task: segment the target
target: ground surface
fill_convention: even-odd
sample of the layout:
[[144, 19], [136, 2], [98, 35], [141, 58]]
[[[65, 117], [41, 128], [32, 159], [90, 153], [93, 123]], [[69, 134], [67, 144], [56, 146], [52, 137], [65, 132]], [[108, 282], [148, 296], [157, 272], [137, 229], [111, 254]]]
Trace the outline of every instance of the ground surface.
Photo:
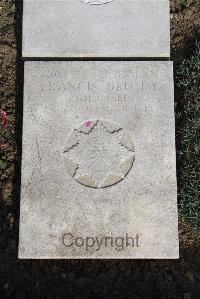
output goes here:
[[[17, 256], [19, 208], [20, 175], [21, 138], [22, 110], [23, 64], [20, 58], [21, 48], [21, 1], [15, 2], [11, 0], [0, 0], [0, 109], [7, 112], [7, 124], [5, 128], [1, 128], [0, 143], [0, 261], [0, 298], [82, 298], [183, 298], [187, 299], [194, 298], [200, 298], [200, 244], [193, 228], [188, 222], [180, 217], [180, 259], [176, 261], [18, 261]], [[182, 6], [176, 1], [171, 1], [171, 24], [172, 56], [176, 71], [182, 59], [190, 56], [196, 38], [200, 36], [200, 5], [188, 1], [188, 6]], [[178, 107], [183, 106], [184, 100], [182, 92], [176, 86], [175, 95], [175, 100]], [[181, 169], [181, 158], [178, 162], [178, 169]]]

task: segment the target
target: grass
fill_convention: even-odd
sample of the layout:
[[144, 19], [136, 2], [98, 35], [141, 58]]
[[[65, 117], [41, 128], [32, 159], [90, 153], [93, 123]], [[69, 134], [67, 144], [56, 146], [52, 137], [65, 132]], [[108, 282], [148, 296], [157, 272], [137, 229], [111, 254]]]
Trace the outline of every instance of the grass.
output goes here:
[[177, 110], [177, 164], [178, 176], [179, 198], [179, 210], [181, 215], [190, 221], [190, 222], [200, 235], [200, 42], [197, 42], [193, 55], [189, 58], [183, 61], [177, 71], [178, 79], [178, 86], [183, 96], [183, 101], [178, 103]]
[[[189, 2], [192, 3], [188, 0], [179, 0], [179, 3], [184, 6], [187, 6]], [[200, 0], [193, 0], [192, 2], [199, 4], [200, 2]]]

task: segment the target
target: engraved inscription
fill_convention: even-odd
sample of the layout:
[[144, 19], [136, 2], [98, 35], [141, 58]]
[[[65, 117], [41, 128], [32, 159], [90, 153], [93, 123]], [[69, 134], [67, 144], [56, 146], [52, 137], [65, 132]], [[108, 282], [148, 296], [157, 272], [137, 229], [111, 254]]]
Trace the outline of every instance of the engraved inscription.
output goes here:
[[80, 0], [85, 3], [84, 4], [96, 5], [100, 5], [109, 3], [113, 1], [114, 0]]
[[101, 188], [110, 186], [122, 180], [128, 173], [133, 165], [134, 157], [134, 147], [128, 132], [117, 124], [104, 119], [93, 119], [85, 121], [76, 127], [74, 129], [67, 139], [67, 144], [64, 153], [68, 172], [75, 180], [84, 185], [95, 188]]

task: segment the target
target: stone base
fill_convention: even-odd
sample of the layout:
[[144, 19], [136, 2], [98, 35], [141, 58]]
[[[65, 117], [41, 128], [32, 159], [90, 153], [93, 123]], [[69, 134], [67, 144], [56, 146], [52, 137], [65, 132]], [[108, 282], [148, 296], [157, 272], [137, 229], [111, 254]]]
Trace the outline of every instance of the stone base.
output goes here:
[[171, 62], [94, 62], [25, 62], [24, 105], [22, 173], [20, 229], [19, 258], [54, 259], [176, 259], [179, 255], [177, 217], [177, 203], [174, 112], [173, 67]]
[[[53, 58], [58, 57], [62, 58], [71, 57], [141, 57], [159, 57], [161, 58], [170, 56], [170, 41], [169, 0], [96, 0], [24, 0], [23, 15], [23, 57], [27, 58], [36, 57], [49, 57]], [[99, 5], [92, 5], [92, 3], [99, 3]]]

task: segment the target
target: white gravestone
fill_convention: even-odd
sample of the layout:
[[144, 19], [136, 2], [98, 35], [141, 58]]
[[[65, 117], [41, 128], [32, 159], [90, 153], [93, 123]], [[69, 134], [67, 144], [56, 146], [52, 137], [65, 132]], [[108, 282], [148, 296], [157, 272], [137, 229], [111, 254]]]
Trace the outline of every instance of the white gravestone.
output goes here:
[[19, 258], [55, 258], [72, 259], [103, 258], [126, 259], [178, 258], [179, 253], [178, 246], [175, 140], [173, 88], [173, 67], [171, 62], [118, 62], [25, 62], [23, 141], [20, 231]]
[[23, 17], [23, 58], [40, 57], [64, 58], [71, 57], [137, 57], [144, 58], [157, 57], [161, 58], [170, 56], [170, 37], [169, 14], [169, 0], [39, 0], [24, 0]]

